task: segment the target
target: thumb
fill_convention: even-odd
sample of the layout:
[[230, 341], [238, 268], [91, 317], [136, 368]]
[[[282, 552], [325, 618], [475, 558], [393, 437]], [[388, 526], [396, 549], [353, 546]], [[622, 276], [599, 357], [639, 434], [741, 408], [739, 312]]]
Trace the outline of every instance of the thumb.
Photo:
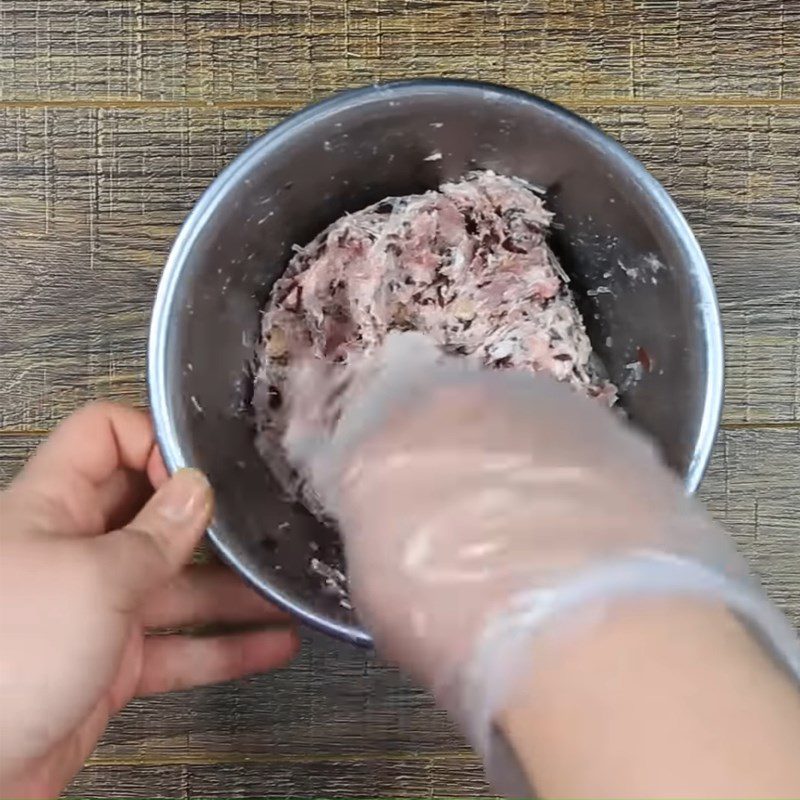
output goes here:
[[213, 496], [210, 484], [202, 472], [194, 469], [181, 469], [164, 483], [130, 523], [124, 528], [93, 540], [101, 551], [100, 557], [105, 577], [111, 581], [115, 592], [126, 610], [132, 609], [140, 603], [146, 594], [175, 575], [190, 558], [211, 517]]

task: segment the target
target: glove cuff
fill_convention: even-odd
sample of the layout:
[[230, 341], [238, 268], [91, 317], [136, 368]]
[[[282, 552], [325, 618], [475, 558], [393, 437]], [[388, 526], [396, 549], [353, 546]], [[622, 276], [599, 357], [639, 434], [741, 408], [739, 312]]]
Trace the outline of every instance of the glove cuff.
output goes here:
[[606, 613], [609, 602], [627, 597], [692, 596], [723, 603], [738, 617], [787, 671], [800, 683], [800, 642], [793, 627], [753, 581], [730, 577], [698, 561], [663, 553], [642, 551], [613, 558], [576, 573], [556, 585], [522, 591], [511, 598], [504, 610], [493, 616], [474, 647], [472, 656], [442, 693], [473, 746], [483, 757], [488, 778], [497, 789], [512, 795], [531, 790], [518, 784], [524, 777], [518, 767], [511, 764], [508, 746], [497, 733], [494, 722], [522, 674], [535, 670], [535, 649], [531, 657], [531, 640], [558, 618], [590, 607], [598, 620]]

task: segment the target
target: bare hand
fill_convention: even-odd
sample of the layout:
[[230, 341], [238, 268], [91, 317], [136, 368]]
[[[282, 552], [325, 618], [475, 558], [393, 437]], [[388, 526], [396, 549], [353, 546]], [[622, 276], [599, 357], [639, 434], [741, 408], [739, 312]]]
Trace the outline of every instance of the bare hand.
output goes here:
[[[96, 403], [65, 420], [0, 498], [0, 795], [28, 797], [56, 796], [86, 760], [111, 717], [134, 697], [224, 681], [284, 665], [297, 650], [297, 638], [283, 613], [270, 606], [223, 566], [185, 566], [210, 519], [212, 491], [202, 473], [185, 469], [168, 479], [148, 416], [141, 412], [108, 403]], [[152, 631], [208, 623], [273, 623], [272, 628], [222, 636], [150, 635]]]

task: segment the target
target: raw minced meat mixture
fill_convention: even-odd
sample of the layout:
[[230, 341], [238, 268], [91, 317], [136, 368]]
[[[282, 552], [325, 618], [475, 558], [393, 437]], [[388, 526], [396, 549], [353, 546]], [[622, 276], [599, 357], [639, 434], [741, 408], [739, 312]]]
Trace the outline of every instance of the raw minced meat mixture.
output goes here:
[[[289, 416], [286, 388], [292, 368], [309, 357], [349, 365], [374, 351], [391, 331], [416, 330], [430, 337], [442, 350], [492, 368], [512, 368], [547, 372], [581, 392], [611, 405], [616, 401], [616, 388], [598, 372], [590, 343], [564, 274], [546, 240], [552, 217], [535, 188], [522, 181], [483, 170], [420, 195], [386, 199], [356, 213], [343, 216], [294, 254], [283, 276], [275, 283], [263, 315], [254, 397], [258, 448], [285, 491], [324, 519], [325, 515], [309, 486], [305, 486], [283, 452], [283, 438]], [[309, 568], [344, 607], [349, 608], [345, 576], [338, 563], [329, 564], [310, 554]]]
[[546, 240], [552, 216], [533, 187], [520, 180], [483, 170], [420, 195], [386, 199], [353, 214], [345, 215], [296, 252], [283, 276], [276, 282], [264, 312], [255, 395], [259, 448], [285, 487], [291, 485], [291, 468], [282, 456], [281, 439], [288, 419], [284, 390], [291, 367], [307, 356], [345, 364], [375, 350], [392, 330], [416, 330], [429, 336], [447, 353], [456, 354], [489, 367], [545, 371], [583, 393], [612, 405], [617, 391], [594, 367], [592, 348], [565, 276]]

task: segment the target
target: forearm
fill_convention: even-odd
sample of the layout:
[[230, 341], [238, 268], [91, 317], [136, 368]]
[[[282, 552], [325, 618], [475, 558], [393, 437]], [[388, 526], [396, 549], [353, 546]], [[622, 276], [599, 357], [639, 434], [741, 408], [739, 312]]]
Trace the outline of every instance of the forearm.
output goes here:
[[643, 599], [622, 604], [600, 620], [538, 634], [528, 676], [511, 695], [499, 722], [537, 793], [543, 797], [577, 796], [614, 797], [800, 797], [800, 693], [794, 683], [729, 612], [722, 607], [688, 599]]

